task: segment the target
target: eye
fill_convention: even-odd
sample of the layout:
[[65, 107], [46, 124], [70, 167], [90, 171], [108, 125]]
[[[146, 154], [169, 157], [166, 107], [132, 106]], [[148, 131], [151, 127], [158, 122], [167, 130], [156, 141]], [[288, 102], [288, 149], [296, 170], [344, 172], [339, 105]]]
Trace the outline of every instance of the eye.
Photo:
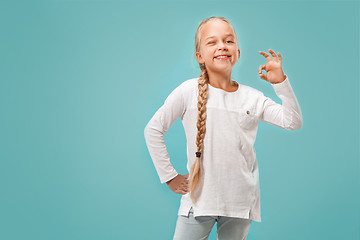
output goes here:
[[234, 42], [230, 40], [226, 41], [229, 42], [233, 43]]
[[214, 41], [213, 41], [209, 42], [207, 43], [210, 44], [214, 43]]

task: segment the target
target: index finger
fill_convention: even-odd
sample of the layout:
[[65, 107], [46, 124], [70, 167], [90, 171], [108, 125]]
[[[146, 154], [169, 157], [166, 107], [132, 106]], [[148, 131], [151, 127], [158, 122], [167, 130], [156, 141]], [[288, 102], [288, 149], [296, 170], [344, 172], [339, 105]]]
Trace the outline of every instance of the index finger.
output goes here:
[[268, 53], [261, 51], [258, 52], [265, 57], [267, 62], [271, 61], [272, 59]]

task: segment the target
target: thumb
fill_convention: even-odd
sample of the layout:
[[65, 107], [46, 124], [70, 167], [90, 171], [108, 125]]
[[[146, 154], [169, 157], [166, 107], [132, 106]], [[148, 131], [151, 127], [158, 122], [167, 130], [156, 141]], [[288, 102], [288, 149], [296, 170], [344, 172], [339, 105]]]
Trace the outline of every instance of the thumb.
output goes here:
[[187, 174], [186, 174], [183, 176], [187, 179], [189, 177], [189, 173]]

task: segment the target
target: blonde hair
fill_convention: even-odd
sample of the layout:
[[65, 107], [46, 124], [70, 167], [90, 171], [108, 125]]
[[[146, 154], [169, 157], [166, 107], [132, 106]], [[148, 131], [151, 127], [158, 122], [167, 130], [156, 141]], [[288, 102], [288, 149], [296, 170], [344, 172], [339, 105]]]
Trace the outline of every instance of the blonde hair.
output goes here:
[[[206, 105], [208, 93], [207, 88], [208, 88], [209, 78], [205, 64], [199, 63], [201, 74], [198, 80], [198, 88], [199, 92], [198, 97], [198, 102], [197, 107], [198, 107], [197, 130], [196, 143], [197, 149], [195, 162], [192, 166], [190, 173], [191, 177], [189, 181], [190, 185], [190, 197], [195, 204], [197, 200], [195, 197], [195, 191], [199, 186], [202, 171], [201, 170], [202, 165], [200, 159], [204, 158], [201, 153], [203, 152], [203, 141], [206, 130]], [[236, 43], [238, 48], [239, 45], [237, 36], [234, 29], [232, 25], [226, 18], [222, 17], [216, 17], [212, 16], [201, 21], [196, 31], [195, 36], [195, 51], [200, 52], [201, 31], [205, 23], [216, 20], [221, 20], [229, 24], [233, 30]]]

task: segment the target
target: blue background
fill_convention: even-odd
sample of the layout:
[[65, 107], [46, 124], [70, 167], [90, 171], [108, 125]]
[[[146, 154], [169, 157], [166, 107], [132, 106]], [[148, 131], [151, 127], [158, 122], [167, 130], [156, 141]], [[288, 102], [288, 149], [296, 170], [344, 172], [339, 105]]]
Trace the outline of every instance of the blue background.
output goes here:
[[[260, 172], [262, 223], [252, 222], [248, 240], [359, 239], [359, 1], [308, 1], [304, 2], [270, 1], [176, 1], [172, 2], [88, 1], [1, 1], [0, 6], [0, 149], [0, 239], [10, 240], [135, 239], [172, 239], [175, 227], [181, 195], [173, 193], [165, 184], [161, 184], [145, 143], [143, 132], [147, 123], [173, 89], [185, 80], [199, 76], [200, 72], [194, 54], [194, 35], [200, 21], [211, 16], [224, 16], [232, 22], [240, 42], [241, 57], [233, 69], [232, 79], [261, 91], [276, 102], [281, 103], [270, 84], [258, 77], [257, 69], [266, 59], [257, 52], [271, 49], [283, 55], [283, 68], [295, 92], [303, 114], [303, 127], [295, 131], [290, 131], [260, 122], [255, 146]], [[179, 173], [186, 174], [186, 139], [180, 118], [171, 127], [165, 138], [172, 164]], [[215, 225], [209, 239], [215, 239], [216, 231]]]

